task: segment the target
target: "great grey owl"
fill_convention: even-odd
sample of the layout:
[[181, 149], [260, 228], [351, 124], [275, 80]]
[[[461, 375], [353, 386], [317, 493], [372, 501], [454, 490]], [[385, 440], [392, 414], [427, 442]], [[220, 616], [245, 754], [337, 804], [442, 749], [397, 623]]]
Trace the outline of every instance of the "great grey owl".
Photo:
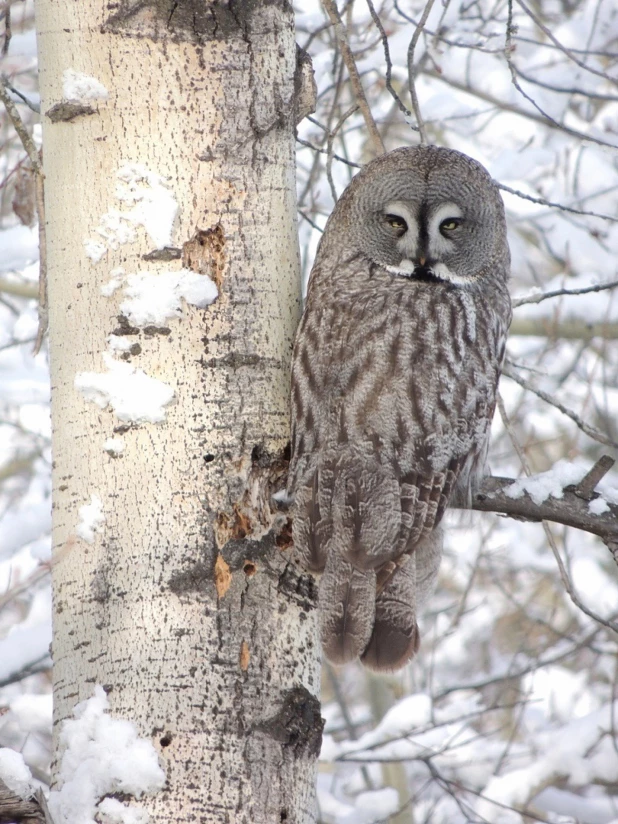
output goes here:
[[410, 660], [420, 646], [416, 610], [433, 588], [441, 559], [442, 541], [439, 525], [448, 504], [468, 500], [484, 468], [497, 387], [512, 310], [507, 286], [510, 262], [503, 205], [498, 188], [482, 165], [459, 152], [437, 147], [398, 148], [366, 165], [344, 191], [327, 223], [310, 278], [305, 309], [295, 342], [292, 375], [292, 453], [288, 491], [294, 498], [294, 539], [296, 556], [308, 570], [322, 573], [319, 588], [322, 645], [329, 660], [339, 664], [358, 658], [375, 670], [395, 670]]

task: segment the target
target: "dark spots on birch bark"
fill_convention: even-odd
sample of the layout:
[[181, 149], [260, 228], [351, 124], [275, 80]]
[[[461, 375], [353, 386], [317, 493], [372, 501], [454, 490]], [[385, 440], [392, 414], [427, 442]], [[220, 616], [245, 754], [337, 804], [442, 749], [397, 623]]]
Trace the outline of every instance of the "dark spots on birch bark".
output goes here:
[[212, 586], [214, 573], [212, 565], [199, 561], [186, 569], [178, 571], [172, 574], [168, 581], [169, 589], [177, 595], [181, 595], [193, 592], [205, 592]]

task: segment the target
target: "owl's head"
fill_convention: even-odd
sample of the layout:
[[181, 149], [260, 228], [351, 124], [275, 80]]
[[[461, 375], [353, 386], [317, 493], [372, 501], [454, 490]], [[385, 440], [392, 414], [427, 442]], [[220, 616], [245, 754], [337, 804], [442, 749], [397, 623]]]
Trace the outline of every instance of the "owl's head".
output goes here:
[[327, 225], [321, 251], [330, 257], [335, 247], [335, 233], [339, 264], [359, 253], [394, 276], [451, 283], [456, 286], [465, 287], [489, 277], [503, 279], [508, 277], [509, 259], [503, 203], [497, 186], [488, 173], [478, 162], [456, 151], [432, 146], [397, 149], [370, 162], [354, 179], [340, 198]]

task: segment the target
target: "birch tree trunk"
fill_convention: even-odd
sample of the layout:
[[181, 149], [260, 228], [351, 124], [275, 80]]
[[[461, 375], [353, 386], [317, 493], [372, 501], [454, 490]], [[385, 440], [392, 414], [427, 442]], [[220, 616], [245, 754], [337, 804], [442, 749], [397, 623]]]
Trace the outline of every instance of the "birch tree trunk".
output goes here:
[[[120, 2], [37, 0], [47, 218], [54, 465], [54, 686], [56, 746], [59, 723], [101, 683], [108, 693], [114, 715], [131, 719], [160, 752], [168, 781], [164, 791], [143, 801], [153, 822], [315, 822], [314, 765], [321, 739], [316, 594], [312, 579], [288, 564], [289, 527], [269, 497], [285, 483], [288, 436], [288, 364], [300, 307], [293, 145], [296, 60], [292, 8], [283, 0], [220, 3], [207, 0]], [[210, 275], [220, 296], [204, 309], [183, 301], [180, 316], [138, 313], [137, 292], [144, 304], [174, 278]]]

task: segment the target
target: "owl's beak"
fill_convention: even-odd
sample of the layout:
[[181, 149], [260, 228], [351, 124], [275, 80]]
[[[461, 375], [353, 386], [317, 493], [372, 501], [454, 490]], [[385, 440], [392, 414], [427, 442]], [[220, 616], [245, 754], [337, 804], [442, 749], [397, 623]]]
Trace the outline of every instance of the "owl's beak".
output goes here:
[[425, 266], [426, 262], [427, 259], [424, 256], [419, 258], [419, 262], [421, 266]]

